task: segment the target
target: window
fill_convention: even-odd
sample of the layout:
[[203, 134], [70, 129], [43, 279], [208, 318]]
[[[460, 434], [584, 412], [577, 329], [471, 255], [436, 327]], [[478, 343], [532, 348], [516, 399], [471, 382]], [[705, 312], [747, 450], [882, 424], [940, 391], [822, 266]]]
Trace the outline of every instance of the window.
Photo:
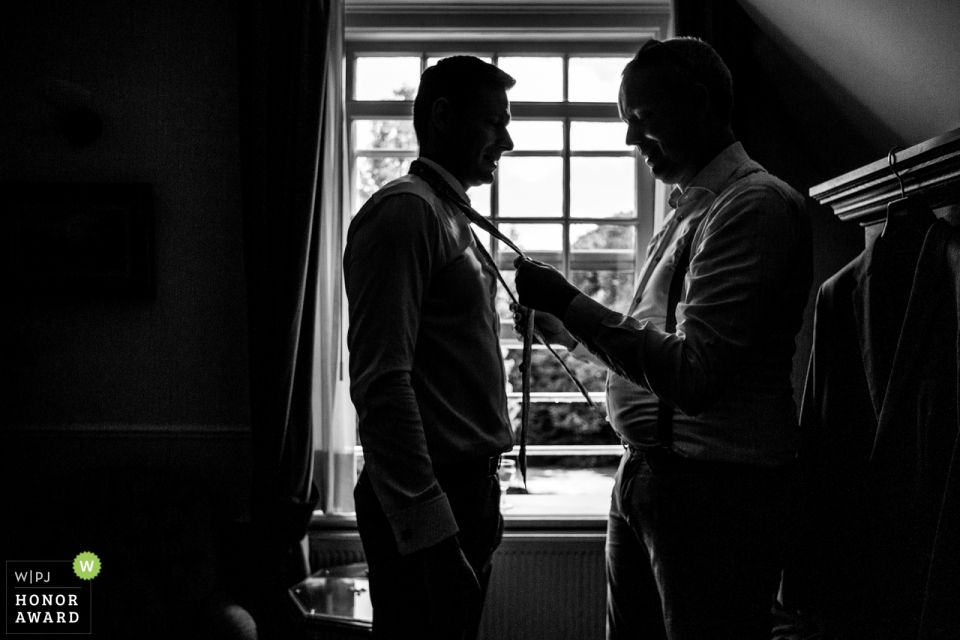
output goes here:
[[[401, 18], [357, 12], [352, 25], [348, 5], [347, 80], [347, 120], [349, 124], [351, 193], [350, 217], [379, 187], [406, 173], [418, 151], [412, 123], [412, 104], [421, 71], [444, 56], [459, 54], [475, 55], [503, 68], [518, 81], [509, 94], [513, 119], [509, 127], [516, 148], [502, 157], [494, 184], [469, 190], [472, 204], [531, 257], [555, 266], [583, 291], [611, 308], [626, 311], [645, 248], [664, 199], [634, 150], [624, 144], [625, 126], [619, 121], [616, 100], [622, 68], [648, 36], [660, 36], [668, 8], [640, 15], [646, 27], [611, 38], [610, 29], [593, 32], [583, 29], [584, 15], [549, 20], [537, 15], [512, 16], [521, 31], [524, 21], [576, 25], [555, 32], [526, 30], [510, 35], [502, 24], [495, 32], [478, 28], [454, 38], [448, 30], [435, 33], [407, 29]], [[533, 357], [531, 425], [528, 441], [528, 492], [524, 493], [516, 477], [505, 501], [505, 516], [606, 516], [612, 479], [623, 448], [601, 412], [591, 409], [546, 349], [537, 347]], [[521, 346], [513, 333], [508, 294], [501, 290], [497, 300], [501, 319], [501, 345], [510, 384], [508, 395], [515, 426], [519, 424]], [[605, 370], [595, 365], [569, 357], [566, 361], [602, 408]], [[507, 282], [512, 286], [514, 252], [478, 231]], [[468, 25], [489, 21], [493, 18], [455, 12], [444, 19]], [[623, 31], [622, 23], [612, 14], [604, 17]]]

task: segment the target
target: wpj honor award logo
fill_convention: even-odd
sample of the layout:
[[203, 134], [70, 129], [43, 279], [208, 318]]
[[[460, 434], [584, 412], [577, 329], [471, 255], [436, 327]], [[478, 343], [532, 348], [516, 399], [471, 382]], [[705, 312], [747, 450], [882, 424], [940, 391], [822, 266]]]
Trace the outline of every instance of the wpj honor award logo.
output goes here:
[[100, 560], [93, 552], [82, 552], [73, 561], [6, 561], [6, 596], [7, 604], [6, 634], [92, 634], [92, 580], [100, 573]]

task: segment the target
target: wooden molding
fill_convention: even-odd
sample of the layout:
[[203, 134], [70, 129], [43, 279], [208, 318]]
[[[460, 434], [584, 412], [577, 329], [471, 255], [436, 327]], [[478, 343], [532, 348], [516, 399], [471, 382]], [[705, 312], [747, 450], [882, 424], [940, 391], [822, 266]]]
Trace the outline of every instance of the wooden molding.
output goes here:
[[458, 41], [508, 41], [512, 43], [545, 42], [579, 40], [594, 42], [622, 41], [635, 44], [651, 37], [664, 37], [669, 29], [670, 4], [659, 0], [640, 2], [561, 2], [555, 1], [494, 3], [462, 2], [387, 2], [373, 1], [347, 3], [345, 17], [345, 37], [348, 42]]
[[638, 11], [671, 12], [671, 0], [486, 0], [482, 1], [474, 0], [346, 0], [344, 10], [348, 13], [358, 13], [362, 12], [381, 13], [387, 12], [402, 13], [518, 13], [552, 11], [577, 12], [584, 13]]
[[[896, 153], [894, 166], [903, 183], [903, 192], [909, 196], [920, 196], [933, 209], [960, 202], [960, 127], [909, 148]], [[886, 157], [811, 188], [808, 194], [820, 203], [830, 206], [835, 214], [843, 221], [854, 221], [867, 226], [884, 220], [888, 203], [901, 197], [901, 187], [889, 165]]]

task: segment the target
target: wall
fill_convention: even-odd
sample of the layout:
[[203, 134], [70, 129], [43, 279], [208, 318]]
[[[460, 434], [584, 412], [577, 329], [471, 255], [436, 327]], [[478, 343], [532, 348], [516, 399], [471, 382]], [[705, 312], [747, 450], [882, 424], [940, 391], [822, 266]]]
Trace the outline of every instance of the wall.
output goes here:
[[[249, 404], [239, 186], [236, 5], [228, 0], [165, 0], [5, 0], [0, 17], [0, 181], [143, 182], [153, 184], [156, 292], [150, 299], [60, 299], [49, 296], [4, 301], [0, 377], [4, 395], [0, 407], [5, 440], [5, 469], [18, 485], [35, 476], [50, 476], [91, 466], [132, 463], [187, 467], [223, 487], [246, 489], [249, 461]], [[74, 83], [89, 92], [89, 104], [103, 119], [103, 136], [90, 147], [72, 146], [58, 131], [59, 112], [41, 91], [49, 79]]]
[[[960, 3], [937, 0], [882, 0], [866, 3], [855, 0], [737, 0], [698, 3], [690, 0], [695, 19], [698, 6], [714, 11], [706, 20], [732, 64], [740, 114], [737, 133], [755, 159], [803, 193], [815, 185], [884, 157], [893, 146], [910, 146], [960, 126], [960, 50], [954, 44], [953, 30], [960, 22]], [[810, 201], [809, 210], [813, 227], [814, 281], [798, 343], [793, 379], [798, 401], [803, 387], [812, 334], [815, 295], [821, 283], [859, 253], [864, 245], [863, 230], [856, 224], [840, 223], [830, 209]]]
[[957, 29], [960, 24], [960, 3], [950, 0], [810, 0], [799, 2], [790, 0], [739, 0], [758, 23], [787, 46], [791, 57], [803, 61], [804, 67], [813, 67], [824, 85], [843, 87], [842, 91], [825, 94], [842, 108], [850, 109], [851, 98], [864, 107], [894, 134], [895, 138], [878, 142], [892, 147], [896, 144], [911, 146], [960, 126], [960, 47], [956, 47]]

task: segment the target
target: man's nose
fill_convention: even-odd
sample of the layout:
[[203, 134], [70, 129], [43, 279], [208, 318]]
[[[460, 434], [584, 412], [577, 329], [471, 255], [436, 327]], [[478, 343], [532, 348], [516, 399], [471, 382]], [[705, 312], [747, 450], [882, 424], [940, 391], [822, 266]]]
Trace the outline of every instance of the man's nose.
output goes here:
[[503, 133], [499, 142], [499, 146], [505, 150], [510, 151], [514, 149], [514, 144], [509, 132], [507, 129], [504, 129]]

